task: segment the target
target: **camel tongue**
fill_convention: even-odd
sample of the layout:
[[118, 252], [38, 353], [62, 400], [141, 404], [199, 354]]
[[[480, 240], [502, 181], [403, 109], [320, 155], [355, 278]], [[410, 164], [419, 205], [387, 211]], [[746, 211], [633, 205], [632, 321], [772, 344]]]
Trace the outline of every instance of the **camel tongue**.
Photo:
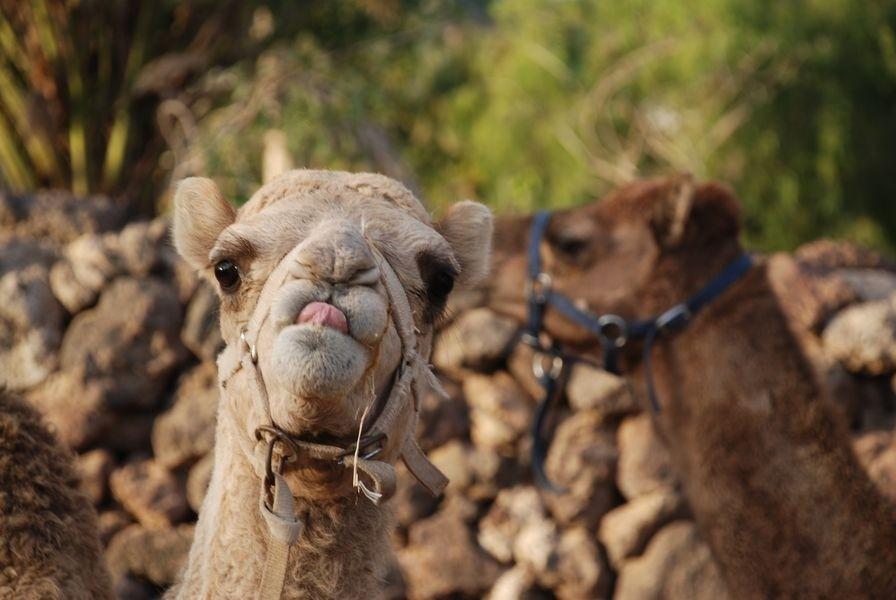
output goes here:
[[297, 324], [313, 324], [332, 328], [344, 334], [348, 333], [347, 319], [342, 311], [330, 304], [322, 302], [311, 302], [303, 308], [297, 319]]

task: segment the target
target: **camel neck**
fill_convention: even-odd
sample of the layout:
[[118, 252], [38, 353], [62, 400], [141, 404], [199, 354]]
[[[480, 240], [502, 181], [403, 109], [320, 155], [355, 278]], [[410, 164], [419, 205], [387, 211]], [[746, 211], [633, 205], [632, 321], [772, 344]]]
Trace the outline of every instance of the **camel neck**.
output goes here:
[[[260, 583], [267, 547], [267, 531], [258, 507], [261, 483], [235, 438], [240, 433], [219, 410], [213, 472], [208, 491], [200, 512], [192, 548], [182, 582], [171, 591], [170, 598], [254, 598]], [[284, 593], [296, 598], [360, 598], [375, 595], [378, 574], [376, 568], [389, 553], [388, 526], [391, 520], [387, 509], [375, 506], [365, 499], [353, 497], [321, 503], [297, 499], [297, 514], [306, 516], [305, 528], [298, 542], [290, 550]]]
[[710, 307], [684, 331], [656, 346], [653, 367], [664, 410], [656, 416], [701, 527], [735, 597], [863, 597], [876, 590], [864, 589], [848, 571], [852, 565], [863, 564], [866, 553], [873, 552], [881, 558], [876, 567], [882, 571], [866, 581], [885, 581], [896, 566], [896, 544], [882, 544], [878, 523], [893, 523], [893, 509], [877, 492], [851, 452], [848, 432], [822, 393], [809, 362], [803, 354], [768, 279], [766, 266], [759, 266]]

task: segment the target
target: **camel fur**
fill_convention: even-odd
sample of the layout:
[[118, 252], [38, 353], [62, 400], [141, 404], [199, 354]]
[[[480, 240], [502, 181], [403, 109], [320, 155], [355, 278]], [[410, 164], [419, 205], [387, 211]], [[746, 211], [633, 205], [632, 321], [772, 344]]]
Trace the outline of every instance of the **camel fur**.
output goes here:
[[[896, 598], [896, 510], [875, 488], [853, 454], [846, 426], [829, 403], [779, 301], [766, 261], [762, 260], [742, 279], [697, 315], [681, 333], [659, 339], [653, 354], [655, 381], [662, 410], [654, 417], [680, 475], [699, 526], [721, 568], [731, 594], [738, 598]], [[741, 253], [739, 205], [730, 189], [715, 183], [697, 183], [687, 175], [631, 183], [597, 203], [555, 214], [541, 248], [554, 288], [578, 300], [596, 314], [615, 313], [631, 319], [651, 317], [689, 298]], [[500, 273], [488, 290], [491, 307], [522, 320], [525, 314], [525, 246], [530, 219], [516, 217], [498, 221], [495, 242], [495, 273]], [[599, 358], [599, 343], [574, 324], [552, 311], [545, 322], [550, 334], [572, 348]], [[624, 358], [622, 369], [646, 403], [640, 347], [634, 344]]]
[[0, 598], [14, 598], [24, 600], [99, 600], [112, 597], [111, 583], [103, 562], [96, 514], [88, 499], [79, 489], [72, 453], [57, 441], [42, 423], [37, 413], [20, 399], [0, 388]]
[[[383, 256], [397, 276], [410, 304], [421, 357], [428, 358], [434, 325], [454, 285], [474, 285], [489, 266], [491, 215], [482, 204], [461, 202], [434, 224], [418, 200], [397, 182], [380, 175], [301, 170], [288, 172], [265, 185], [237, 212], [224, 200], [211, 180], [193, 178], [181, 182], [176, 190], [173, 232], [176, 248], [195, 268], [218, 285], [221, 298], [221, 330], [229, 352], [243, 343], [240, 334], [254, 316], [260, 293], [270, 277], [274, 284], [269, 316], [263, 321], [257, 341], [257, 369], [268, 392], [272, 421], [289, 435], [353, 441], [365, 410], [389, 394], [403, 351], [377, 257]], [[211, 482], [200, 513], [194, 541], [182, 580], [167, 594], [169, 598], [249, 598], [257, 596], [267, 546], [266, 529], [258, 508], [261, 480], [251, 455], [258, 449], [252, 432], [266, 421], [247, 369], [221, 374], [224, 383], [218, 416]], [[376, 506], [354, 489], [350, 470], [301, 457], [284, 472], [306, 526], [290, 554], [282, 598], [344, 599], [377, 597], [390, 555], [391, 518], [388, 503]], [[377, 460], [395, 461], [405, 432], [397, 432]], [[286, 273], [281, 284], [271, 273]]]

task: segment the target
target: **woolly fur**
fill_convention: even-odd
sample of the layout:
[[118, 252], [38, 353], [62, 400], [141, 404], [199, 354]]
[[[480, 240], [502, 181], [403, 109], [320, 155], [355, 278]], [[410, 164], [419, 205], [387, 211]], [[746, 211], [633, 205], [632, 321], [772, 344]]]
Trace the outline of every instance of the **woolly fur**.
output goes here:
[[86, 496], [79, 491], [72, 453], [61, 445], [40, 421], [36, 412], [10, 393], [0, 390], [0, 597], [21, 600], [90, 600], [111, 598], [111, 584], [102, 559], [96, 515]]
[[[385, 257], [406, 291], [419, 337], [418, 352], [427, 359], [433, 326], [427, 319], [427, 287], [416, 260], [425, 251], [459, 272], [460, 284], [474, 285], [486, 272], [490, 248], [491, 216], [487, 208], [468, 201], [434, 225], [424, 207], [400, 184], [381, 175], [292, 170], [262, 187], [237, 214], [220, 205], [220, 195], [211, 181], [192, 179], [181, 183], [175, 196], [174, 236], [179, 250], [208, 277], [216, 261], [227, 259], [238, 266], [242, 279], [238, 291], [222, 292], [221, 323], [223, 338], [232, 347], [239, 343], [240, 330], [250, 321], [267, 280], [278, 286], [268, 301], [271, 311], [258, 330], [258, 370], [264, 380], [274, 423], [292, 433], [346, 437], [357, 432], [363, 407], [388, 393], [401, 357], [401, 346], [372, 247]], [[268, 422], [245, 368], [228, 380], [219, 409], [213, 472], [182, 583], [169, 592], [168, 598], [251, 598], [258, 592], [266, 551], [266, 529], [258, 509], [261, 479], [252, 459], [255, 427]], [[297, 500], [297, 514], [305, 518], [305, 530], [291, 551], [282, 598], [346, 599], [378, 597], [391, 551], [389, 541], [392, 522], [389, 504], [376, 506], [350, 488], [350, 473], [342, 467], [305, 469], [301, 464], [284, 474]], [[302, 308], [312, 301], [327, 301], [345, 314], [349, 336], [316, 326], [294, 324]], [[406, 432], [394, 431], [380, 457], [388, 461], [397, 460]]]
[[[847, 429], [827, 399], [786, 313], [768, 260], [758, 260], [755, 268], [702, 311], [680, 332], [660, 338], [653, 350], [653, 373], [662, 409], [654, 420], [665, 439], [703, 537], [709, 542], [733, 598], [896, 598], [896, 508], [876, 489], [853, 454]], [[738, 241], [739, 207], [732, 191], [716, 183], [695, 184], [689, 176], [633, 182], [594, 204], [556, 214], [551, 221], [544, 250], [555, 288], [585, 303], [593, 312], [639, 318], [655, 315], [694, 294], [742, 252]], [[500, 276], [489, 291], [493, 307], [521, 318], [525, 315], [525, 233], [528, 221], [509, 218], [498, 226], [496, 253]], [[600, 357], [599, 345], [578, 327], [552, 315], [545, 321], [553, 338]], [[631, 344], [622, 360], [633, 387], [644, 395], [644, 376], [640, 345]]]

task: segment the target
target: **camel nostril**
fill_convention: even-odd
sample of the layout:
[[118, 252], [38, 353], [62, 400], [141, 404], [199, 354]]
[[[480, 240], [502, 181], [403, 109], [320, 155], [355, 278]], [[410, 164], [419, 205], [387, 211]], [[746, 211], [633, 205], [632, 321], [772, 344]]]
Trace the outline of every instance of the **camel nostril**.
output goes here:
[[356, 285], [373, 286], [379, 281], [380, 275], [379, 268], [376, 266], [372, 266], [367, 268], [361, 269], [354, 273], [348, 283], [351, 285]]
[[301, 259], [296, 259], [289, 267], [288, 271], [290, 276], [296, 279], [310, 279], [314, 277], [314, 270], [310, 263], [303, 262]]

